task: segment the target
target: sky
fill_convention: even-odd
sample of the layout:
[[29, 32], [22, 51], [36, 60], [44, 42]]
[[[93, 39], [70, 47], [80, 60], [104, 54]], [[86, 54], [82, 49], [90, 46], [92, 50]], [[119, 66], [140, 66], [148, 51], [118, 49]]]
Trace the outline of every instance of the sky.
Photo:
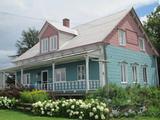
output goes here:
[[21, 32], [28, 29], [29, 27], [34, 28], [38, 30], [40, 30], [46, 20], [51, 20], [60, 24], [62, 24], [62, 19], [65, 18], [69, 18], [71, 22], [72, 27], [92, 20], [101, 17], [103, 17], [121, 10], [130, 7], [134, 7], [141, 21], [145, 21], [147, 20], [146, 15], [150, 14], [158, 5], [160, 0], [1, 0], [0, 7], [0, 69], [11, 65], [10, 60], [11, 59], [7, 56], [15, 55], [17, 50], [15, 46], [17, 40], [20, 40], [21, 36]]

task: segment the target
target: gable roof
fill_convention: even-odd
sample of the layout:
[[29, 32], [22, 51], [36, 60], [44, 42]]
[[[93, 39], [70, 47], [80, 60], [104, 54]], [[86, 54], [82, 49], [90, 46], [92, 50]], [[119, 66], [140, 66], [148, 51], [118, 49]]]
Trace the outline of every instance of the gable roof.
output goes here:
[[[94, 20], [95, 21], [88, 22], [88, 23], [77, 26], [71, 29], [72, 28], [69, 28], [55, 24], [55, 23], [46, 22], [45, 24], [49, 24], [56, 28], [57, 29], [61, 31], [69, 32], [78, 36], [76, 36], [69, 40], [65, 40], [67, 41], [62, 45], [60, 47], [58, 50], [59, 51], [67, 49], [69, 49], [77, 47], [91, 44], [96, 43], [102, 42], [112, 31], [120, 22], [129, 12], [133, 11], [133, 8], [128, 8], [130, 9], [125, 9], [118, 12], [102, 18]], [[23, 54], [19, 57], [14, 60], [15, 61], [17, 61], [33, 57], [40, 54], [40, 43], [37, 43], [35, 46]], [[45, 25], [41, 28], [43, 29], [43, 28]]]

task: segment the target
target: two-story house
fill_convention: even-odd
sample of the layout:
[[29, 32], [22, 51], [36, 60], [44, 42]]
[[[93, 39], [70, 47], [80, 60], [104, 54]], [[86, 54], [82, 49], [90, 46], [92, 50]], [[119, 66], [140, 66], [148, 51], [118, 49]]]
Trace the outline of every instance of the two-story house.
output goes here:
[[125, 9], [116, 13], [110, 15], [75, 27], [70, 29], [70, 19], [63, 19], [63, 25], [59, 25], [59, 24], [48, 21], [46, 21], [39, 33], [39, 42], [34, 46], [23, 54], [12, 61], [15, 65], [14, 67], [3, 69], [1, 71], [1, 87], [5, 85], [5, 73], [10, 72], [15, 73], [15, 85], [20, 84], [24, 86], [51, 91], [58, 93], [84, 93], [93, 90], [95, 90], [107, 84], [114, 83], [123, 86], [138, 84], [152, 86], [158, 85], [159, 78], [158, 77], [157, 62], [157, 58], [158, 54], [144, 31], [142, 25], [133, 8], [129, 9]]

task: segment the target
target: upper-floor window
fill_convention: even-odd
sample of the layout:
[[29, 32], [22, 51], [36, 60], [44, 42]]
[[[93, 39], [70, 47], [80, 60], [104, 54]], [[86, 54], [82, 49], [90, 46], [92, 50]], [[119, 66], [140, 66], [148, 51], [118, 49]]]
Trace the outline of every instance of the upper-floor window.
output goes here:
[[44, 38], [46, 39], [42, 39], [41, 42], [41, 52], [44, 53], [48, 52], [48, 38]]
[[127, 45], [126, 44], [126, 35], [125, 31], [121, 30], [118, 30], [118, 34], [119, 44], [123, 46]]
[[127, 83], [127, 76], [128, 78], [127, 73], [127, 63], [121, 63], [121, 83]]
[[51, 36], [49, 39], [50, 43], [50, 51], [56, 50], [58, 48], [57, 45], [57, 35], [53, 35], [55, 36]]
[[139, 44], [140, 50], [145, 51], [145, 43], [144, 38], [139, 38]]
[[86, 74], [85, 65], [78, 65], [77, 68], [77, 79], [80, 80], [84, 80], [86, 78]]

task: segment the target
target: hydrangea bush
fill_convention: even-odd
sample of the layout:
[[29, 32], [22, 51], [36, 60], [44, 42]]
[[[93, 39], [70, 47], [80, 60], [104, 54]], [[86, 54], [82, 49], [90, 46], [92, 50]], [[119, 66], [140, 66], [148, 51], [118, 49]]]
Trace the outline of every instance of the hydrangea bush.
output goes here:
[[14, 107], [16, 103], [16, 101], [13, 97], [13, 99], [10, 99], [6, 97], [0, 97], [0, 109], [3, 108], [5, 108], [10, 109]]
[[61, 116], [71, 118], [81, 119], [96, 120], [104, 120], [108, 119], [109, 113], [109, 109], [108, 109], [106, 104], [97, 100], [92, 99], [90, 100], [84, 100], [86, 101], [73, 99], [69, 99], [67, 100], [61, 100], [53, 101], [49, 100], [49, 101], [40, 102], [40, 101], [33, 104], [33, 113], [40, 115], [55, 116]]

